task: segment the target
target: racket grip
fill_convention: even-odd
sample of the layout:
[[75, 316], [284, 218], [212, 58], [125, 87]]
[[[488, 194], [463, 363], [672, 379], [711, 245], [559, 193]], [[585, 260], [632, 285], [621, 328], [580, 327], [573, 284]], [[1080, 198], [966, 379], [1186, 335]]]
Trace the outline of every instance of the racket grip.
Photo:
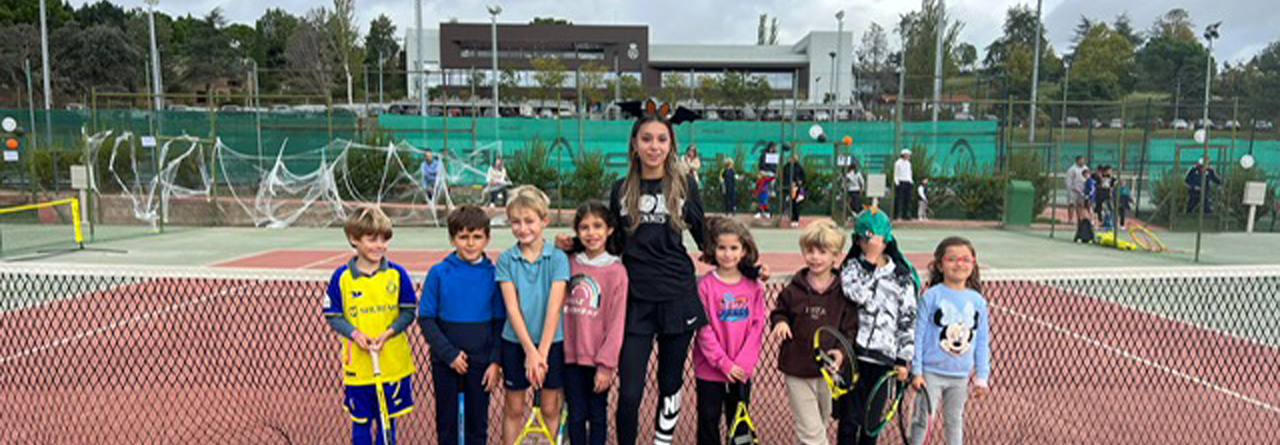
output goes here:
[[380, 359], [379, 351], [372, 351], [371, 349], [370, 353], [372, 368], [373, 373], [374, 377], [381, 377]]

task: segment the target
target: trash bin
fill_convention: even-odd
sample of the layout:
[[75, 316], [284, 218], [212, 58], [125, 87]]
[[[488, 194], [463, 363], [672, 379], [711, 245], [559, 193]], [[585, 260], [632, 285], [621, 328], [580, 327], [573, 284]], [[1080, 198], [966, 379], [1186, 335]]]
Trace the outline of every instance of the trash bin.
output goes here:
[[1034, 221], [1034, 210], [1035, 192], [1033, 184], [1028, 181], [1013, 180], [1007, 184], [1003, 218], [1003, 224], [1007, 226], [1028, 226]]

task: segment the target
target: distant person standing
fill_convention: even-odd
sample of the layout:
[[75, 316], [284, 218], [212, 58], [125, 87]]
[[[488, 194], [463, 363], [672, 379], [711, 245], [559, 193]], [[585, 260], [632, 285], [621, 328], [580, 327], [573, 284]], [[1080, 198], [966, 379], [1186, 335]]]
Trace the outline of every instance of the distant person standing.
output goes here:
[[845, 187], [848, 197], [848, 203], [851, 214], [856, 214], [862, 210], [862, 193], [865, 186], [865, 180], [860, 171], [857, 163], [850, 163], [844, 176]]
[[439, 179], [439, 173], [441, 169], [441, 161], [435, 157], [431, 150], [426, 150], [424, 160], [420, 167], [421, 185], [426, 195], [427, 201], [434, 201], [434, 194], [437, 180]]
[[1213, 168], [1209, 166], [1203, 157], [1187, 173], [1185, 179], [1185, 183], [1189, 188], [1188, 199], [1186, 207], [1186, 213], [1190, 214], [1198, 208], [1202, 199], [1203, 193], [1204, 209], [1204, 214], [1213, 214], [1212, 194], [1208, 194], [1211, 185], [1216, 184], [1221, 184], [1221, 181]]
[[734, 167], [734, 161], [731, 159], [725, 159], [725, 167], [721, 175], [721, 183], [724, 190], [725, 210], [727, 214], [732, 215], [736, 212], [736, 202], [737, 176]]
[[1083, 211], [1087, 205], [1084, 191], [1085, 177], [1088, 168], [1086, 164], [1086, 158], [1083, 156], [1076, 156], [1075, 163], [1067, 170], [1064, 182], [1068, 193], [1068, 219], [1074, 222], [1087, 217]]
[[911, 215], [911, 210], [914, 192], [914, 182], [912, 176], [912, 165], [910, 160], [912, 153], [909, 149], [903, 149], [900, 153], [900, 157], [894, 164], [894, 182], [895, 186], [894, 197], [893, 214], [895, 220], [901, 220], [910, 219]]
[[918, 207], [917, 218], [921, 221], [926, 221], [928, 218], [928, 211], [929, 205], [928, 192], [929, 178], [921, 178], [920, 183], [917, 187]]
[[804, 185], [806, 173], [800, 162], [798, 155], [794, 151], [785, 166], [784, 164], [782, 177], [784, 188], [787, 192], [785, 198], [789, 205], [790, 213], [790, 225], [793, 229], [799, 227], [800, 209], [800, 203], [804, 201], [805, 197]]
[[698, 150], [696, 145], [690, 145], [687, 149], [682, 161], [689, 174], [693, 175], [698, 184], [701, 185], [701, 175], [700, 177], [701, 162]]
[[505, 204], [505, 198], [506, 190], [511, 186], [505, 166], [502, 158], [496, 158], [493, 164], [488, 170], [486, 176], [487, 184], [484, 190], [489, 195], [489, 200], [488, 207], [493, 207], [499, 203]]
[[758, 210], [755, 216], [757, 218], [771, 218], [768, 206], [769, 196], [769, 187], [776, 177], [778, 165], [777, 143], [770, 142], [760, 156], [758, 164], [758, 177], [756, 183], [755, 192], [758, 197]]

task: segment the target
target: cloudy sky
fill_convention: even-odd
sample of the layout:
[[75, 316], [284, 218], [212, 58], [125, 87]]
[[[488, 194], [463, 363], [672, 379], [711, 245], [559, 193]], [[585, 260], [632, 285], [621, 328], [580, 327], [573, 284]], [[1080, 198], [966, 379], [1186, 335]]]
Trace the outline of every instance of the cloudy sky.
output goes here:
[[[651, 41], [658, 43], [691, 43], [754, 44], [759, 13], [766, 13], [780, 19], [779, 40], [784, 43], [794, 42], [811, 30], [835, 30], [834, 11], [846, 9], [846, 30], [852, 30], [856, 41], [873, 21], [890, 30], [898, 15], [919, 7], [915, 0], [715, 0], [711, 1], [665, 0], [634, 1], [608, 0], [423, 0], [423, 20], [427, 27], [455, 18], [462, 22], [488, 22], [485, 4], [501, 4], [505, 10], [500, 18], [501, 22], [525, 23], [537, 16], [555, 16], [580, 24], [641, 24], [649, 26]], [[1280, 28], [1268, 26], [1275, 0], [1175, 0], [1167, 3], [1144, 0], [1044, 0], [1044, 19], [1053, 45], [1058, 53], [1069, 47], [1073, 27], [1082, 15], [1110, 22], [1118, 14], [1128, 12], [1136, 29], [1147, 29], [1155, 17], [1176, 6], [1189, 10], [1198, 31], [1210, 22], [1223, 21], [1221, 40], [1216, 43], [1215, 53], [1228, 61], [1245, 61], [1280, 36]], [[251, 24], [268, 8], [279, 7], [299, 15], [316, 6], [332, 6], [329, 0], [160, 0], [160, 8], [168, 13], [201, 15], [219, 5], [231, 21]], [[961, 39], [983, 48], [1000, 35], [1007, 8], [1020, 3], [1034, 7], [1033, 0], [948, 0], [950, 13], [965, 23]], [[358, 20], [365, 27], [378, 14], [387, 14], [396, 22], [400, 33], [413, 24], [414, 0], [356, 0]], [[111, 0], [126, 7], [144, 6], [143, 0]], [[77, 6], [94, 0], [69, 0]]]

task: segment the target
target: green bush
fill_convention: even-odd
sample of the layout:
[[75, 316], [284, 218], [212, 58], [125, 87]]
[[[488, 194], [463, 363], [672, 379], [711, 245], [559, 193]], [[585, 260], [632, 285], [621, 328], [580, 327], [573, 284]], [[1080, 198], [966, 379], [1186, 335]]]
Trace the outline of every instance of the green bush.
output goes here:
[[995, 175], [967, 172], [951, 178], [931, 178], [935, 218], [946, 219], [995, 220], [1000, 219], [1003, 203], [1003, 195], [1007, 179]]
[[[353, 146], [346, 154], [345, 162], [346, 169], [339, 168], [335, 178], [338, 183], [344, 199], [360, 201], [373, 201], [379, 199], [379, 190], [383, 191], [395, 177], [386, 171], [390, 166], [387, 157], [387, 152], [381, 149], [358, 148]], [[408, 153], [397, 151], [394, 155], [399, 157], [402, 164], [412, 172], [415, 182], [420, 181], [416, 168], [422, 160], [412, 161]], [[342, 186], [347, 184], [351, 186]]]
[[513, 161], [508, 164], [508, 172], [514, 185], [534, 185], [546, 193], [554, 189], [559, 178], [559, 173], [551, 163], [550, 150], [546, 143], [539, 138], [532, 138], [526, 142], [524, 149], [516, 152], [513, 157]]
[[605, 159], [602, 152], [592, 151], [585, 151], [573, 160], [575, 172], [570, 176], [570, 180], [565, 184], [565, 195], [575, 203], [581, 203], [593, 199], [606, 200], [610, 189], [619, 176], [615, 173], [607, 173], [605, 166]]
[[66, 183], [70, 181], [70, 166], [81, 163], [82, 151], [66, 151], [56, 148], [52, 149], [38, 149], [30, 150], [24, 154], [28, 157], [27, 164], [30, 181], [42, 190], [51, 190], [55, 188], [55, 177], [59, 182]]

